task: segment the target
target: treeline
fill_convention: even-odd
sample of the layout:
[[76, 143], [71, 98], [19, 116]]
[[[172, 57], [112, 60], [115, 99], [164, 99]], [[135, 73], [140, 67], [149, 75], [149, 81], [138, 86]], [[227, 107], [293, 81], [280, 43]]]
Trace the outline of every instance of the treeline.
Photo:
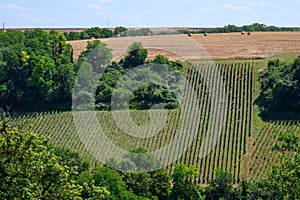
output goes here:
[[64, 35], [68, 41], [75, 40], [81, 40], [95, 38], [105, 38], [116, 37], [135, 36], [142, 36], [153, 35], [152, 31], [148, 28], [144, 28], [135, 30], [131, 30], [124, 27], [117, 27], [113, 30], [105, 28], [93, 27], [88, 29], [81, 32], [75, 32], [73, 31], [69, 32], [65, 32]]
[[[84, 99], [92, 99], [92, 104], [91, 106], [99, 110], [110, 110], [112, 93], [119, 79], [125, 75], [131, 69], [140, 65], [148, 65], [161, 64], [161, 66], [168, 66], [177, 71], [181, 71], [183, 64], [180, 62], [173, 62], [164, 57], [159, 55], [153, 61], [147, 61], [148, 51], [143, 48], [141, 43], [135, 43], [129, 48], [128, 53], [120, 62], [112, 62], [112, 57], [111, 50], [106, 47], [106, 45], [97, 40], [88, 43], [87, 48], [79, 57], [78, 62], [73, 62], [73, 51], [71, 45], [67, 44], [65, 36], [55, 31], [45, 32], [40, 29], [34, 29], [36, 30], [23, 32], [15, 30], [0, 31], [0, 108], [12, 111], [21, 111], [25, 112], [59, 110], [71, 110], [72, 106], [72, 95], [74, 86], [81, 87], [82, 91], [76, 93], [73, 99], [77, 100]], [[167, 80], [162, 78], [164, 71], [158, 70], [154, 72], [140, 70], [145, 76], [151, 75], [153, 80], [157, 80], [144, 85], [144, 87], [136, 88], [137, 90], [133, 95], [129, 105], [131, 109], [146, 109], [158, 103], [162, 105], [166, 108], [175, 108], [178, 104], [175, 94], [170, 89]], [[86, 76], [91, 75], [90, 80], [83, 82], [75, 82], [77, 74], [80, 72]], [[116, 90], [121, 95], [135, 86], [134, 81], [128, 81], [126, 85], [127, 90]], [[97, 87], [95, 93], [91, 93], [85, 92], [94, 87]], [[170, 74], [169, 80], [176, 79], [175, 75]], [[94, 73], [99, 74], [103, 73], [101, 77], [93, 76]], [[91, 81], [92, 78], [97, 78], [96, 82]]]
[[246, 32], [280, 32], [289, 31], [291, 32], [296, 31], [300, 31], [300, 28], [286, 27], [266, 26], [268, 25], [258, 23], [254, 23], [250, 25], [238, 26], [234, 25], [230, 25], [230, 24], [223, 27], [211, 28], [204, 29], [199, 31], [192, 31], [192, 33], [224, 33], [241, 32], [245, 31]]
[[299, 112], [300, 114], [300, 56], [291, 63], [291, 64], [283, 62], [278, 59], [269, 61], [268, 63], [267, 70], [261, 77], [261, 89], [262, 89], [260, 97], [255, 101], [260, 107], [262, 117], [269, 118], [284, 118], [299, 119], [300, 117]]
[[[135, 42], [129, 47], [127, 55], [118, 62], [111, 62], [112, 55], [110, 50], [102, 43], [96, 40], [88, 43], [87, 50], [81, 53], [78, 60], [80, 68], [78, 75], [79, 79], [76, 83], [73, 104], [79, 110], [84, 109], [95, 108], [98, 110], [112, 110], [112, 104], [117, 105], [113, 108], [118, 110], [129, 109], [146, 110], [158, 104], [166, 109], [172, 109], [178, 107], [179, 103], [176, 94], [180, 94], [180, 89], [178, 79], [180, 71], [183, 69], [184, 63], [172, 61], [161, 55], [156, 56], [153, 60], [147, 60], [148, 52], [139, 42]], [[94, 87], [92, 82], [88, 81], [94, 76], [89, 72], [94, 72], [102, 76], [98, 77], [95, 98], [93, 92], [89, 89]], [[121, 88], [116, 86], [122, 80]], [[81, 99], [91, 99], [83, 103]], [[125, 98], [130, 96], [130, 100]], [[130, 74], [127, 73], [132, 70]]]
[[64, 36], [53, 30], [47, 33], [39, 29], [34, 29], [36, 30], [23, 32], [15, 30], [0, 31], [0, 107], [9, 110], [28, 110], [32, 111], [45, 110], [64, 110], [70, 107], [72, 90], [76, 73], [76, 65], [73, 61], [73, 51], [71, 45], [67, 44]]
[[[216, 169], [215, 179], [211, 180], [207, 187], [203, 187], [192, 182], [194, 176], [198, 175], [197, 167], [192, 166], [188, 167], [180, 164], [174, 165], [171, 175], [163, 169], [147, 173], [148, 168], [155, 164], [155, 160], [146, 154], [139, 156], [132, 154], [124, 155], [123, 160], [117, 164], [111, 159], [109, 167], [114, 163], [133, 172], [118, 171], [101, 164], [94, 166], [76, 152], [67, 149], [57, 148], [51, 145], [47, 140], [20, 128], [11, 126], [7, 119], [0, 118], [0, 195], [1, 199], [62, 199], [117, 200], [121, 199], [138, 200], [182, 200], [205, 199], [209, 200], [226, 199], [248, 200], [253, 199], [297, 199], [300, 195], [300, 156], [299, 137], [286, 132], [279, 134], [279, 141], [273, 148], [281, 153], [281, 162], [273, 165], [269, 174], [263, 179], [251, 182], [245, 180], [237, 187], [233, 187], [232, 174]], [[140, 153], [147, 153], [142, 149], [136, 149], [131, 152]], [[133, 171], [147, 171], [136, 173]]]

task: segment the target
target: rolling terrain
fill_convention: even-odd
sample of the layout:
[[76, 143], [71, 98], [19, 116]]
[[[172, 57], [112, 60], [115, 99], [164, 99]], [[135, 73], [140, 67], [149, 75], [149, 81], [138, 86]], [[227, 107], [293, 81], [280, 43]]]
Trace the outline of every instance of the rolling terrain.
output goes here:
[[[245, 158], [252, 153], [248, 148], [252, 133], [253, 69], [253, 62], [240, 61], [242, 62], [219, 62], [214, 66], [206, 66], [200, 63], [194, 68], [189, 69], [186, 75], [187, 79], [191, 84], [198, 97], [200, 114], [196, 116], [188, 116], [196, 119], [190, 120], [184, 129], [184, 134], [191, 134], [190, 132], [193, 127], [198, 127], [197, 132], [191, 144], [184, 138], [179, 141], [181, 146], [188, 147], [185, 153], [182, 154], [176, 162], [188, 165], [195, 165], [201, 174], [194, 181], [201, 184], [207, 184], [214, 176], [214, 170], [218, 168], [229, 171], [233, 174], [236, 183], [240, 182], [248, 171], [244, 166], [249, 166], [245, 162]], [[75, 149], [88, 156], [88, 150], [92, 150], [94, 156], [97, 154], [113, 153], [118, 154], [115, 149], [103, 148], [100, 143], [89, 141], [89, 147], [85, 146], [86, 138], [81, 138], [77, 132], [72, 112], [51, 112], [47, 113], [24, 114], [15, 116], [14, 120], [29, 129], [41, 135], [49, 137], [52, 143], [59, 146]], [[167, 111], [167, 116], [164, 127], [155, 135], [145, 138], [137, 138], [127, 134], [117, 125], [113, 118], [113, 113], [102, 111], [97, 113], [100, 126], [108, 138], [117, 146], [123, 149], [129, 150], [142, 147], [151, 152], [162, 148], [174, 139], [185, 115], [179, 109]], [[223, 86], [226, 92], [226, 108], [223, 113], [215, 113], [216, 111], [213, 105], [214, 100], [212, 94], [210, 94], [204, 78], [210, 76], [217, 77], [219, 73], [220, 78], [214, 78], [213, 80], [215, 87]], [[141, 126], [149, 124], [149, 116], [148, 111], [130, 111], [131, 116], [135, 123]], [[220, 134], [212, 133], [216, 136], [210, 137], [208, 135], [211, 130], [217, 130], [217, 125], [223, 124]], [[82, 124], [86, 130], [100, 131], [97, 126], [90, 124]], [[176, 155], [171, 153], [164, 156], [163, 161], [166, 161]], [[202, 151], [200, 151], [204, 144], [211, 144], [211, 148], [207, 148]], [[224, 122], [218, 121], [221, 114], [227, 119]], [[161, 112], [156, 112], [155, 117], [161, 117]], [[147, 134], [151, 135], [153, 130], [149, 129]], [[82, 120], [87, 123], [93, 119], [89, 120]], [[195, 122], [198, 124], [188, 124]], [[171, 170], [171, 165], [167, 168]], [[124, 112], [122, 111], [112, 111], [115, 112]], [[213, 70], [215, 66], [217, 71]]]
[[[258, 58], [265, 58], [277, 52], [300, 52], [300, 33], [281, 33], [253, 33], [249, 36], [238, 33], [223, 34], [195, 35], [189, 36], [183, 35], [148, 36], [100, 39], [112, 49], [113, 59], [118, 60], [125, 56], [128, 46], [135, 41], [140, 41], [149, 52], [149, 59], [154, 58], [156, 54], [161, 54], [172, 60], [185, 60], [214, 59], [219, 60], [212, 66], [199, 63], [193, 68], [187, 70], [185, 77], [192, 86], [199, 100], [200, 113], [196, 117], [197, 124], [190, 124], [184, 133], [188, 135], [191, 131], [189, 127], [197, 127], [194, 140], [190, 143], [184, 137], [180, 142], [180, 146], [188, 146], [187, 150], [176, 162], [188, 165], [195, 165], [200, 173], [193, 181], [200, 184], [206, 184], [214, 178], [214, 169], [221, 169], [231, 172], [233, 176], [235, 185], [246, 179], [257, 180], [267, 173], [271, 162], [278, 160], [278, 155], [271, 150], [277, 139], [276, 132], [288, 130], [295, 134], [300, 134], [299, 121], [283, 121], [257, 122], [257, 113], [253, 105], [259, 93], [258, 76], [263, 67], [254, 60]], [[44, 112], [39, 113], [20, 113], [13, 116], [13, 122], [50, 139], [52, 143], [58, 146], [75, 149], [82, 153], [93, 161], [97, 160], [97, 155], [112, 153], [117, 156], [120, 152], [107, 148], [103, 148], [103, 144], [91, 140], [89, 148], [82, 142], [86, 139], [78, 135], [72, 112]], [[165, 125], [156, 135], [146, 138], [136, 138], [124, 132], [116, 123], [113, 118], [113, 112], [103, 111], [95, 113], [104, 132], [114, 145], [127, 150], [142, 147], [151, 152], [161, 148], [170, 143], [175, 138], [181, 122], [182, 112], [178, 110], [167, 110]], [[224, 87], [226, 92], [226, 111], [218, 114], [212, 105], [212, 96], [205, 80], [208, 76], [216, 87]], [[130, 115], [135, 123], [141, 126], [149, 124], [149, 116], [148, 111], [130, 111]], [[224, 115], [226, 120], [222, 125], [222, 130], [217, 138], [207, 137], [209, 131], [214, 129], [219, 125], [217, 115]], [[73, 41], [69, 42], [73, 46], [75, 60], [85, 48], [87, 40], [82, 41]], [[100, 131], [93, 124], [87, 123], [82, 126], [87, 130]], [[211, 148], [201, 151], [203, 143], [208, 145], [212, 144]], [[166, 160], [176, 155], [171, 153], [164, 156]], [[171, 172], [172, 164], [166, 168]], [[93, 156], [88, 152], [93, 149]], [[148, 129], [149, 133], [151, 136], [152, 129]], [[156, 117], [161, 117], [159, 112]], [[217, 71], [212, 69], [216, 67]]]

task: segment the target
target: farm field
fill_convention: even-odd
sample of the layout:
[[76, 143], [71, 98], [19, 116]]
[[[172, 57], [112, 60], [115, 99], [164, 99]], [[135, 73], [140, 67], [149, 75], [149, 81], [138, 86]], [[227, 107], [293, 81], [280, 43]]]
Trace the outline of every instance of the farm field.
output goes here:
[[[213, 79], [214, 84], [218, 87], [224, 82], [226, 94], [226, 110], [222, 113], [216, 114], [212, 106], [211, 98], [207, 86], [203, 80], [205, 76], [210, 75], [217, 76], [212, 66], [208, 67], [203, 67], [200, 62], [196, 68], [192, 68], [187, 71], [186, 77], [193, 87], [197, 94], [199, 100], [200, 112], [196, 120], [198, 129], [196, 136], [187, 150], [176, 162], [188, 165], [195, 165], [200, 172], [199, 176], [195, 178], [195, 182], [201, 184], [207, 184], [214, 176], [214, 170], [218, 168], [231, 172], [235, 180], [235, 183], [239, 183], [247, 172], [245, 159], [250, 153], [248, 148], [252, 130], [253, 72], [253, 62], [231, 62], [218, 62], [216, 66], [220, 75], [221, 79]], [[45, 112], [47, 113], [25, 114], [14, 116], [14, 121], [39, 134], [49, 137], [51, 142], [55, 145], [75, 149], [88, 156], [89, 154], [82, 142], [80, 137], [76, 132], [76, 128], [72, 112]], [[168, 110], [166, 123], [157, 135], [144, 139], [136, 138], [125, 133], [117, 125], [112, 116], [112, 112], [97, 112], [99, 123], [107, 136], [113, 143], [123, 149], [130, 150], [134, 148], [143, 147], [150, 151], [154, 151], [163, 147], [175, 138], [178, 128], [181, 124], [182, 114], [180, 110]], [[132, 119], [139, 125], [147, 124], [149, 119], [148, 115], [148, 111], [130, 111]], [[207, 137], [209, 130], [216, 130], [219, 115], [224, 115], [226, 120], [218, 138], [214, 144], [214, 137]], [[110, 152], [114, 152], [114, 149], [99, 149], [99, 143], [91, 141], [91, 146], [99, 154]], [[211, 150], [199, 151], [204, 143], [209, 144], [213, 144]], [[83, 127], [89, 130], [94, 128], [97, 133], [98, 128], [90, 124], [85, 124]], [[179, 141], [181, 146], [187, 146], [186, 138]], [[190, 128], [196, 124], [191, 124], [185, 129], [185, 134], [189, 134]], [[166, 155], [165, 159], [167, 160], [175, 155]], [[160, 112], [157, 112], [157, 117], [160, 117]], [[169, 165], [168, 169], [169, 171], [173, 168]], [[148, 133], [151, 134], [151, 128]], [[112, 111], [115, 112], [123, 112], [121, 111]]]
[[[105, 43], [112, 49], [113, 57], [117, 60], [124, 56], [128, 47], [133, 41], [142, 42], [145, 48], [149, 49], [149, 58], [152, 58], [159, 53], [175, 60], [188, 59], [198, 59], [204, 56], [210, 56], [214, 59], [224, 59], [243, 58], [247, 59], [252, 58], [265, 58], [274, 53], [296, 52], [300, 52], [300, 32], [254, 32], [249, 36], [236, 33], [210, 34], [206, 37], [201, 34], [190, 37], [186, 35], [169, 35], [147, 36], [135, 37], [113, 38], [101, 39], [101, 41]], [[73, 46], [74, 52], [74, 58], [76, 59], [83, 50], [85, 49], [87, 40], [80, 41], [68, 41]], [[208, 54], [202, 55], [204, 54], [199, 55], [199, 45], [201, 45]]]
[[258, 180], [262, 178], [269, 171], [271, 167], [270, 167], [269, 163], [274, 162], [276, 163], [280, 158], [278, 153], [272, 151], [273, 146], [276, 142], [278, 138], [278, 132], [283, 132], [288, 131], [295, 134], [300, 135], [300, 123], [296, 121], [274, 121], [265, 124], [260, 133], [256, 135], [253, 135], [252, 140], [249, 144], [249, 151], [248, 160], [249, 164], [247, 167], [247, 171], [246, 173], [251, 180]]
[[[53, 145], [76, 150], [94, 164], [106, 164], [102, 155], [111, 155], [119, 161], [125, 155], [123, 150], [130, 151], [141, 147], [151, 152], [156, 152], [169, 146], [175, 146], [173, 150], [160, 153], [158, 159], [168, 173], [171, 174], [175, 164], [183, 164], [187, 166], [195, 166], [199, 174], [191, 181], [196, 184], [207, 185], [212, 180], [216, 178], [216, 169], [230, 172], [233, 178], [233, 184], [238, 185], [244, 180], [258, 181], [271, 170], [271, 162], [279, 162], [279, 155], [273, 151], [272, 147], [278, 141], [277, 132], [287, 131], [300, 135], [300, 121], [264, 121], [259, 115], [259, 108], [255, 101], [260, 96], [262, 75], [266, 74], [268, 62], [275, 59], [279, 61], [291, 64], [300, 53], [300, 33], [282, 32], [280, 33], [253, 33], [249, 35], [243, 35], [239, 33], [199, 35], [177, 35], [126, 37], [101, 39], [112, 51], [113, 59], [118, 61], [128, 53], [127, 48], [134, 42], [141, 42], [149, 53], [148, 59], [153, 59], [156, 55], [161, 54], [172, 60], [180, 60], [189, 61], [184, 64], [181, 72], [187, 82], [180, 87], [184, 88], [180, 108], [168, 110], [162, 115], [161, 110], [155, 110], [151, 114], [146, 110], [129, 110], [130, 116], [135, 124], [141, 127], [147, 127], [143, 133], [145, 137], [137, 137], [129, 134], [137, 129], [129, 123], [129, 116], [123, 115], [125, 111], [94, 111], [93, 113], [79, 112], [84, 114], [80, 119], [76, 119], [74, 112], [49, 112], [21, 113], [12, 114], [12, 124], [21, 127], [48, 138]], [[75, 60], [85, 48], [87, 40], [82, 41], [69, 41], [73, 45]], [[115, 115], [129, 128], [129, 132], [117, 122]], [[67, 57], [73, 65], [71, 50]], [[151, 118], [158, 120], [157, 124], [149, 123]], [[100, 138], [98, 134], [104, 131], [106, 138]], [[78, 125], [85, 133], [78, 134]], [[112, 91], [116, 86], [110, 86]], [[197, 100], [193, 99], [196, 94]]]
[[[221, 79], [213, 79], [217, 87], [221, 86], [223, 81], [226, 93], [226, 112], [215, 114], [207, 87], [204, 80], [205, 76], [210, 75], [216, 76], [213, 66], [205, 67], [200, 62], [193, 68], [189, 68], [186, 73], [186, 77], [195, 90], [199, 100], [200, 110], [200, 114], [196, 120], [198, 129], [196, 136], [186, 151], [174, 164], [178, 163], [182, 163], [188, 166], [195, 165], [200, 173], [194, 180], [195, 183], [207, 185], [209, 181], [213, 179], [215, 169], [222, 169], [231, 172], [233, 176], [235, 185], [246, 179], [255, 181], [263, 177], [269, 170], [270, 166], [270, 162], [275, 162], [279, 160], [279, 155], [271, 150], [277, 139], [277, 133], [280, 131], [289, 131], [292, 133], [300, 135], [300, 124], [296, 121], [280, 121], [260, 122], [260, 126], [256, 127], [254, 118], [256, 118], [253, 107], [253, 102], [255, 98], [255, 62], [251, 61], [218, 61], [215, 66], [217, 67], [217, 71], [220, 75]], [[95, 156], [114, 152], [115, 156], [119, 157], [119, 152], [109, 148], [99, 149], [100, 141], [96, 142], [78, 135], [76, 128], [74, 116], [72, 112], [43, 112], [39, 113], [19, 114], [13, 116], [13, 122], [50, 139], [51, 143], [57, 146], [74, 149], [80, 152], [93, 162], [96, 162]], [[158, 150], [169, 144], [176, 136], [179, 127], [180, 127], [182, 114], [180, 110], [167, 110], [166, 123], [160, 131], [155, 135], [148, 138], [137, 138], [127, 134], [116, 123], [113, 118], [113, 112], [124, 112], [122, 111], [100, 111], [96, 113], [97, 118], [101, 127], [105, 134], [114, 145], [126, 150], [131, 150], [140, 147], [144, 148], [151, 152]], [[141, 126], [149, 124], [149, 118], [148, 111], [130, 111], [130, 115], [135, 123]], [[217, 116], [223, 114], [226, 120], [217, 140], [207, 137], [209, 130], [216, 130]], [[83, 126], [86, 130], [100, 131], [97, 126], [88, 123]], [[201, 151], [202, 144], [213, 144], [211, 150]], [[187, 146], [187, 139], [180, 140], [180, 146]], [[189, 134], [192, 124], [187, 127], [185, 134]], [[167, 160], [175, 156], [171, 154], [166, 155], [165, 159]], [[155, 112], [155, 117], [161, 117], [161, 112]], [[167, 169], [170, 173], [173, 165], [168, 165]], [[91, 145], [86, 149], [86, 141]], [[150, 135], [153, 129], [148, 129]], [[90, 154], [89, 150], [92, 150], [93, 156]], [[89, 122], [89, 119], [83, 122]]]

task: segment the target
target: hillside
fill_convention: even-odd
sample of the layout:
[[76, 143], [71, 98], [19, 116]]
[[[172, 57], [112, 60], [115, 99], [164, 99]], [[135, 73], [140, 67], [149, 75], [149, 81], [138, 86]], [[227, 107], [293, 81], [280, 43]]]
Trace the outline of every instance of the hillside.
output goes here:
[[[199, 102], [200, 113], [196, 115], [191, 114], [186, 117], [183, 110], [171, 110], [167, 112], [166, 122], [158, 133], [146, 139], [138, 138], [132, 136], [125, 133], [123, 129], [117, 125], [113, 118], [113, 113], [121, 117], [123, 111], [103, 112], [97, 112], [97, 117], [102, 128], [105, 134], [114, 144], [123, 149], [129, 150], [139, 147], [143, 147], [147, 149], [151, 152], [162, 148], [174, 140], [178, 136], [178, 131], [183, 124], [184, 127], [183, 136], [186, 137], [179, 140], [179, 146], [187, 148], [185, 153], [175, 162], [198, 166], [197, 167], [201, 175], [194, 180], [198, 183], [205, 184], [213, 178], [215, 169], [219, 168], [229, 171], [234, 175], [235, 183], [239, 183], [246, 176], [248, 163], [245, 162], [247, 157], [251, 153], [248, 148], [252, 137], [252, 126], [253, 62], [221, 62], [217, 63], [217, 67], [218, 71], [215, 71], [213, 65], [207, 67], [198, 63], [197, 68], [188, 70], [186, 77], [196, 92]], [[48, 136], [55, 145], [72, 148], [78, 150], [86, 155], [89, 149], [98, 160], [104, 154], [112, 154], [119, 157], [120, 152], [115, 152], [115, 149], [107, 149], [107, 144], [97, 141], [97, 137], [78, 135], [74, 120], [75, 115], [71, 112], [52, 112], [50, 113], [43, 113], [23, 114], [15, 116], [14, 121], [23, 125], [41, 135]], [[208, 88], [206, 80], [210, 79], [209, 76], [214, 77], [212, 87], [218, 87], [222, 86], [223, 79], [226, 93], [224, 101], [226, 103], [225, 108], [221, 113], [216, 113], [215, 102], [214, 96], [210, 94], [213, 90], [216, 96], [218, 88]], [[149, 118], [148, 111], [129, 111], [133, 121], [141, 127], [146, 126], [149, 122]], [[80, 119], [84, 130], [91, 134], [88, 130], [97, 133], [101, 132], [99, 127], [93, 124], [92, 114]], [[167, 163], [169, 159], [177, 156], [175, 152], [171, 151], [172, 155], [166, 154], [161, 160]], [[163, 115], [158, 111], [154, 113], [155, 118], [160, 119]], [[152, 135], [154, 130], [150, 127], [146, 135]], [[189, 143], [187, 135], [193, 135], [193, 140]], [[220, 116], [224, 117], [224, 122], [220, 121]], [[188, 119], [186, 126], [183, 121]], [[219, 124], [224, 124], [220, 129]], [[214, 135], [209, 135], [211, 130]], [[205, 148], [208, 144], [211, 148]], [[167, 167], [170, 171], [171, 166]], [[219, 72], [220, 78], [217, 77]], [[192, 132], [197, 129], [196, 133]]]

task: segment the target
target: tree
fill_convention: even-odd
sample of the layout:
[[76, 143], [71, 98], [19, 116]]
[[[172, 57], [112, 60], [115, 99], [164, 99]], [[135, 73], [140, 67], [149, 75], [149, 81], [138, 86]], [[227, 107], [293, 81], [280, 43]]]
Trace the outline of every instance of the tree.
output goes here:
[[62, 147], [59, 147], [55, 148], [55, 155], [56, 155], [62, 159], [59, 160], [59, 164], [68, 166], [69, 168], [73, 168], [75, 169], [77, 173], [76, 173], [74, 178], [76, 179], [82, 172], [89, 170], [90, 166], [90, 163], [86, 160], [76, 151], [70, 149], [60, 148]]
[[132, 109], [145, 110], [149, 109], [154, 105], [159, 104], [164, 108], [168, 109], [172, 109], [176, 108], [180, 105], [179, 104], [176, 98], [176, 95], [172, 92], [170, 90], [167, 86], [153, 82], [152, 82], [141, 87], [133, 93], [133, 97], [130, 102], [130, 106]]
[[183, 67], [183, 63], [179, 61], [171, 61], [166, 57], [162, 55], [158, 54], [160, 55], [158, 55], [151, 61], [149, 62], [157, 64], [165, 65], [174, 69], [175, 70], [180, 71]]
[[[158, 167], [158, 162], [151, 156], [147, 154], [147, 150], [142, 148], [138, 148], [133, 150], [128, 154], [123, 156], [124, 161], [119, 164], [119, 168], [128, 171], [123, 173], [123, 178], [129, 190], [135, 194], [139, 196], [150, 198], [155, 196], [154, 191], [159, 191], [158, 187], [157, 178], [155, 184], [154, 183], [153, 174], [156, 174], [150, 172]], [[169, 183], [159, 183], [163, 185]], [[157, 174], [156, 177], [158, 178], [160, 174]], [[165, 193], [164, 188], [161, 188]], [[161, 195], [164, 196], [164, 194]]]
[[300, 138], [298, 135], [287, 132], [279, 132], [278, 142], [275, 146], [274, 149], [280, 153], [281, 159], [278, 164], [273, 164], [271, 173], [267, 177], [265, 181], [269, 188], [273, 190], [276, 195], [277, 193], [277, 199], [296, 199], [300, 197]]
[[[104, 166], [103, 167], [99, 167], [95, 169], [95, 170], [91, 172], [87, 171], [81, 174], [79, 178], [78, 177], [78, 181], [81, 185], [85, 184], [105, 188], [110, 192], [110, 195], [108, 199], [112, 200], [127, 199], [139, 199], [138, 197], [131, 192], [126, 189], [126, 185], [117, 171]], [[84, 190], [82, 198], [86, 198], [90, 197], [90, 195], [87, 190]]]
[[119, 27], [115, 27], [114, 31], [114, 35], [118, 35], [118, 33], [121, 37], [122, 36], [126, 35], [127, 28], [120, 26]]
[[84, 199], [91, 200], [105, 200], [109, 199], [109, 198], [111, 194], [106, 188], [107, 187], [102, 187], [96, 186], [94, 185], [94, 181], [92, 181], [90, 185], [85, 182], [83, 184], [83, 193]]
[[80, 40], [80, 32], [76, 32], [70, 31], [72, 32], [65, 32], [64, 34], [66, 38], [68, 41], [75, 40]]
[[135, 194], [139, 196], [150, 198], [152, 197], [151, 189], [153, 182], [153, 180], [150, 174], [146, 172], [141, 172], [137, 173], [134, 172], [130, 173], [125, 173], [123, 177], [123, 179], [125, 182], [129, 190], [133, 192]]
[[[24, 87], [27, 83], [27, 81], [30, 71], [27, 66], [27, 59], [25, 63], [20, 62], [20, 56], [23, 54], [20, 51], [11, 47], [0, 48], [0, 106], [3, 108], [11, 107], [14, 106], [14, 103], [22, 100], [26, 91]], [[25, 61], [24, 59], [23, 57], [23, 61]]]
[[46, 139], [37, 136], [31, 132], [15, 127], [11, 127], [9, 123], [3, 118], [0, 123], [0, 197], [6, 199], [80, 199], [80, 193], [82, 188], [72, 180], [72, 174], [75, 173], [74, 169], [60, 164], [59, 159], [56, 155]]
[[[65, 36], [55, 31], [45, 32], [39, 28], [34, 30], [22, 32], [16, 31], [10, 31], [1, 33], [0, 46], [0, 88], [1, 92], [0, 99], [0, 105], [3, 107], [12, 107], [12, 111], [20, 110], [24, 111], [45, 110], [43, 107], [56, 107], [58, 111], [70, 109], [70, 105], [72, 89], [74, 82], [75, 72], [73, 60], [73, 53], [71, 45], [67, 44]], [[63, 102], [67, 102], [68, 107], [62, 108], [57, 108], [61, 104], [57, 104], [58, 101]]]
[[171, 179], [167, 172], [164, 170], [159, 170], [153, 174], [152, 180], [151, 193], [153, 196], [157, 196], [158, 200], [164, 200], [168, 199], [169, 195], [171, 191]]
[[106, 47], [106, 44], [102, 43], [98, 40], [94, 40], [96, 41], [88, 41], [87, 48], [86, 50], [81, 53], [78, 59], [78, 61], [80, 64], [85, 61], [86, 62], [92, 65], [93, 69], [94, 72], [98, 74], [103, 73], [105, 68], [112, 62], [112, 54], [110, 49]]
[[206, 199], [211, 200], [224, 198], [222, 199], [238, 199], [238, 193], [234, 190], [232, 185], [233, 181], [231, 173], [222, 171], [220, 170], [216, 170], [216, 178], [212, 180], [208, 187], [206, 191]]
[[124, 68], [131, 68], [145, 64], [147, 56], [148, 56], [148, 51], [145, 49], [143, 47], [141, 42], [134, 42], [128, 49], [128, 54], [121, 62]]
[[171, 176], [172, 178], [173, 187], [170, 195], [170, 199], [173, 200], [186, 200], [199, 199], [203, 199], [202, 194], [201, 196], [201, 191], [200, 187], [196, 186], [190, 181], [198, 174], [196, 166], [192, 166], [188, 167], [182, 164], [176, 164], [173, 172]]
[[93, 27], [91, 28], [90, 28], [84, 31], [84, 33], [86, 33], [89, 37], [90, 39], [91, 37], [98, 38], [108, 38], [113, 36], [113, 31], [109, 30], [110, 29], [102, 28], [104, 29], [97, 27]]
[[82, 31], [81, 33], [80, 31], [80, 36], [79, 36], [81, 40], [88, 39], [92, 38], [84, 31]]
[[269, 61], [267, 70], [268, 69], [267, 73], [262, 76], [262, 82], [261, 87], [262, 91], [260, 97], [255, 102], [260, 106], [261, 112], [262, 117], [271, 117], [282, 116], [289, 115], [285, 117], [294, 118], [299, 118], [298, 112], [300, 109], [300, 89], [299, 91], [300, 75], [299, 77], [300, 69], [299, 58], [296, 58], [292, 64], [282, 62], [278, 59]]
[[144, 36], [153, 35], [152, 31], [148, 28], [141, 28], [143, 29], [131, 30], [127, 30], [126, 32], [126, 36]]

